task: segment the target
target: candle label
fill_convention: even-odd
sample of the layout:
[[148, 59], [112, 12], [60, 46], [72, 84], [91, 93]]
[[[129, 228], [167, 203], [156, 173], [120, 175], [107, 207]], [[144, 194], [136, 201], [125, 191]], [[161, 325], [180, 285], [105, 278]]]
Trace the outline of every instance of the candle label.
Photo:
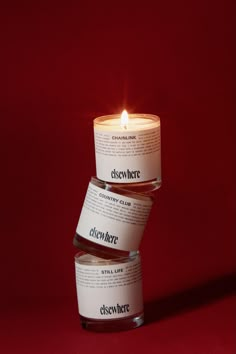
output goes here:
[[115, 132], [109, 131], [104, 131], [94, 128], [97, 177], [102, 180], [110, 182], [121, 183], [127, 183], [142, 182], [156, 179], [161, 182], [161, 155], [160, 132], [160, 125], [155, 128], [133, 131]]
[[139, 258], [135, 258], [134, 260], [124, 263], [105, 265], [86, 265], [75, 262], [76, 278], [76, 282], [78, 301], [80, 315], [88, 318], [101, 319], [110, 319], [121, 318], [131, 316], [143, 312], [142, 283], [141, 264]]
[[76, 231], [77, 234], [91, 241], [104, 246], [125, 251], [129, 251], [138, 250], [143, 233], [152, 205], [152, 200], [148, 197], [144, 200], [142, 200], [125, 196], [105, 190], [96, 186], [90, 182], [85, 199]]

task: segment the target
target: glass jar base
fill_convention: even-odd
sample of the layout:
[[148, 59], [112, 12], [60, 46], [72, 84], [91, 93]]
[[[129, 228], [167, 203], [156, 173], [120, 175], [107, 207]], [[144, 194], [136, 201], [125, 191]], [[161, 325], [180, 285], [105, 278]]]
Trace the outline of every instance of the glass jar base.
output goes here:
[[144, 323], [144, 314], [145, 313], [135, 314], [137, 315], [124, 318], [114, 319], [104, 320], [87, 318], [80, 315], [81, 327], [87, 330], [98, 332], [108, 332], [123, 331], [132, 329], [136, 328], [140, 326]]
[[109, 259], [119, 257], [127, 257], [132, 256], [138, 253], [138, 251], [124, 251], [111, 248], [92, 242], [82, 237], [76, 233], [73, 240], [73, 245], [79, 249], [86, 252], [98, 257]]

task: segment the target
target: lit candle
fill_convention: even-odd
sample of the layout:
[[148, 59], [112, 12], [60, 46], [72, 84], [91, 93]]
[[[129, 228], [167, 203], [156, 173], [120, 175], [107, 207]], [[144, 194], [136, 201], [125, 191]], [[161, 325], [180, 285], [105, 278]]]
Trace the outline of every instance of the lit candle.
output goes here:
[[94, 129], [95, 145], [96, 161], [97, 177], [102, 180], [115, 183], [136, 183], [156, 180], [160, 187], [161, 181], [161, 153], [160, 130], [160, 117], [149, 114], [132, 114], [128, 115], [127, 111], [123, 111], [122, 115], [111, 115], [99, 117], [94, 120]]

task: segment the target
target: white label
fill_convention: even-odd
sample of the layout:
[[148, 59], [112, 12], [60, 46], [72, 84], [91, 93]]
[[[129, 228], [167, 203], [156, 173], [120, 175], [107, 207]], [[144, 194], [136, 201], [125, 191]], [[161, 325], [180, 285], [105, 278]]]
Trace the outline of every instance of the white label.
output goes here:
[[152, 204], [152, 200], [141, 200], [124, 196], [123, 195], [111, 192], [98, 187], [91, 183], [89, 185], [80, 217], [76, 231], [77, 234], [91, 241], [107, 247], [127, 251], [133, 251], [138, 250], [146, 223], [151, 209]]
[[96, 160], [96, 165], [97, 177], [102, 180], [117, 183], [127, 183], [142, 182], [156, 179], [161, 182], [161, 155], [160, 132], [160, 125], [159, 127], [144, 130], [127, 132], [120, 132], [102, 131], [95, 128], [94, 129]]
[[100, 266], [93, 265], [93, 266], [75, 263], [76, 273], [76, 283], [79, 309], [79, 313], [84, 317], [98, 319], [108, 319], [121, 318], [134, 315], [143, 311], [142, 284], [142, 279], [140, 259], [139, 258], [129, 262], [124, 263]]

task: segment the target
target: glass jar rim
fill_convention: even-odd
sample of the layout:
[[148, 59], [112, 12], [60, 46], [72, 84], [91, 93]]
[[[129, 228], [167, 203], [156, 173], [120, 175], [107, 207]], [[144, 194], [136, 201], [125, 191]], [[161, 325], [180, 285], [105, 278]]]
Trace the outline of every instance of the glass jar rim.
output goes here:
[[[110, 259], [102, 258], [98, 257], [91, 254], [83, 251], [80, 251], [75, 254], [75, 263], [79, 264], [92, 266], [97, 265], [101, 266], [108, 265], [127, 263], [132, 261], [136, 259], [140, 259], [140, 255], [139, 251], [135, 251], [131, 254], [127, 256], [123, 256], [119, 257], [120, 256], [109, 258]], [[88, 256], [92, 258], [89, 260], [85, 258], [89, 257], [85, 257]], [[85, 259], [82, 258], [83, 256]]]
[[[142, 113], [128, 113], [128, 117], [132, 120], [132, 119], [137, 118], [147, 119], [146, 125], [147, 124], [152, 124], [155, 122], [160, 122], [160, 117], [156, 115], [152, 114]], [[107, 120], [119, 119], [121, 118], [121, 114], [111, 114], [109, 115], [104, 115], [94, 118], [94, 124], [105, 125]], [[148, 120], [151, 120], [149, 123]]]
[[[126, 187], [127, 188], [122, 188], [122, 185], [118, 186], [117, 184], [113, 185], [112, 183], [100, 180], [96, 176], [92, 176], [90, 182], [98, 187], [107, 191], [119, 194], [123, 195], [121, 196], [126, 196], [130, 198], [134, 198], [134, 199], [147, 201], [148, 200], [152, 202], [153, 204], [154, 200], [154, 197], [152, 193], [151, 192], [147, 194], [146, 192], [145, 194], [143, 193], [137, 192], [130, 190]], [[147, 182], [145, 183], [149, 183], [151, 182]]]

